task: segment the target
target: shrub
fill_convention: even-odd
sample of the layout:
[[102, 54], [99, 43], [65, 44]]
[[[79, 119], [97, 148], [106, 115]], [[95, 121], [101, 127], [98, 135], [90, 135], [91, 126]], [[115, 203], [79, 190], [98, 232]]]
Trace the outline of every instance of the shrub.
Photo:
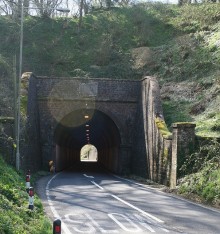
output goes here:
[[214, 204], [218, 202], [220, 198], [220, 144], [217, 140], [213, 140], [209, 143], [205, 142], [206, 143], [199, 147], [199, 151], [193, 154], [186, 160], [181, 169], [184, 173], [189, 174], [183, 178], [179, 185], [179, 193], [184, 194], [194, 194], [202, 199], [207, 202]]
[[0, 156], [0, 218], [0, 233], [6, 234], [7, 233], [14, 234], [18, 233], [18, 234], [22, 233], [26, 234], [28, 233], [37, 234], [41, 233], [47, 234], [52, 233], [51, 226], [49, 221], [44, 214], [42, 205], [40, 200], [35, 193], [35, 207], [33, 211], [28, 209], [28, 194], [27, 194], [24, 181], [25, 181], [24, 176], [20, 175], [11, 167], [6, 164]]

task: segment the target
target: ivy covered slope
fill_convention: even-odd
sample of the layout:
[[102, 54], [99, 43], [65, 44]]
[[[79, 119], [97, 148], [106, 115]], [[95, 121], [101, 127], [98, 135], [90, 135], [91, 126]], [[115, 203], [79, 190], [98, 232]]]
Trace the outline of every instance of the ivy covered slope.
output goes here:
[[51, 225], [48, 219], [44, 215], [43, 208], [39, 198], [35, 195], [35, 199], [34, 203], [35, 207], [33, 211], [28, 209], [28, 195], [26, 191], [25, 184], [25, 180], [24, 176], [19, 175], [13, 168], [8, 166], [3, 160], [0, 156], [0, 233], [3, 234], [30, 234], [47, 234], [52, 233]]

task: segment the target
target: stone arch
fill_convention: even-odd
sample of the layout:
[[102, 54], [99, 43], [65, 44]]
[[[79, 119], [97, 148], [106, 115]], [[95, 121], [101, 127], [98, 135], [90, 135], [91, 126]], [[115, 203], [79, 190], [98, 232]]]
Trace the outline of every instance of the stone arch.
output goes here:
[[[99, 159], [98, 163], [100, 164], [109, 170], [117, 173], [118, 168], [119, 154], [121, 142], [121, 137], [120, 130], [112, 118], [105, 113], [97, 109], [89, 109], [81, 108], [83, 109], [78, 109], [71, 112], [67, 115], [59, 122], [55, 128], [54, 133], [54, 140], [56, 147], [55, 159], [57, 171], [62, 170], [70, 166], [73, 166], [80, 163], [80, 151], [82, 147], [86, 144], [86, 132], [85, 125], [88, 124], [91, 126], [91, 142], [97, 149], [99, 153]], [[85, 118], [85, 114], [88, 114], [89, 118], [87, 119]]]

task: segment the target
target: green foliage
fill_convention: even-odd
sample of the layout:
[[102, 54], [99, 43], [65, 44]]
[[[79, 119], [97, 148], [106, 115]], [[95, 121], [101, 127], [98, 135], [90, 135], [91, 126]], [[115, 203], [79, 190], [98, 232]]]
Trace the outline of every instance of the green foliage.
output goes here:
[[14, 169], [10, 167], [0, 157], [0, 218], [0, 233], [5, 234], [26, 234], [30, 233], [37, 234], [41, 233], [48, 234], [52, 232], [50, 223], [48, 219], [44, 215], [43, 208], [39, 198], [35, 195], [35, 207], [33, 211], [28, 209], [28, 195], [26, 191], [24, 180], [25, 180], [24, 176], [17, 174]]
[[[170, 24], [162, 21], [159, 13], [163, 8], [158, 8], [154, 5], [149, 4], [147, 9], [139, 6], [126, 8], [114, 8], [109, 11], [98, 11], [87, 15], [83, 18], [82, 27], [79, 32], [76, 19], [64, 19], [60, 18], [56, 19], [29, 17], [25, 18], [24, 23], [24, 30], [23, 71], [31, 71], [39, 75], [73, 76], [77, 68], [87, 73], [91, 77], [96, 77], [102, 75], [102, 77], [129, 78], [136, 78], [141, 76], [138, 71], [131, 69], [132, 63], [130, 56], [130, 49], [142, 46], [157, 46], [163, 44], [171, 39], [175, 31]], [[2, 27], [4, 34], [0, 33], [1, 43], [0, 48], [3, 54], [10, 58], [16, 53], [18, 58], [19, 39], [19, 25], [4, 16], [1, 16]], [[91, 69], [91, 65], [99, 66], [99, 69]]]
[[206, 201], [210, 203], [220, 205], [218, 204], [220, 197], [220, 143], [216, 140], [211, 141], [207, 141], [200, 146], [199, 151], [195, 153], [188, 157], [180, 170], [185, 174], [189, 174], [179, 183], [179, 193], [184, 194], [194, 194], [200, 197]]
[[179, 8], [179, 13], [178, 17], [175, 18], [174, 22], [178, 28], [179, 28], [185, 32], [194, 32], [199, 31], [206, 30], [210, 29], [211, 26], [219, 21], [220, 17], [219, 13], [220, 11], [220, 7], [218, 3], [214, 3], [212, 4], [208, 3], [205, 3], [201, 4], [187, 4]]
[[[213, 169], [216, 169], [216, 167], [220, 166], [220, 143], [216, 140], [211, 140], [207, 139], [204, 143], [203, 141], [202, 144], [199, 148], [195, 153], [190, 155], [186, 160], [184, 164], [181, 169], [181, 170], [184, 174], [188, 174], [195, 173], [202, 169], [203, 168], [208, 165], [210, 166], [211, 165]], [[219, 162], [219, 166], [218, 164]]]
[[10, 67], [10, 65], [11, 64], [7, 63], [6, 59], [1, 56], [1, 53], [0, 55], [0, 79], [1, 81], [2, 77], [11, 77], [12, 73], [12, 71]]
[[164, 115], [166, 122], [169, 128], [171, 128], [172, 123], [177, 122], [181, 122], [192, 121], [192, 119], [190, 115], [189, 114], [190, 103], [187, 101], [175, 101], [165, 100], [167, 101], [163, 101], [163, 105]]
[[200, 116], [197, 118], [196, 119], [196, 125], [197, 123], [196, 129], [197, 135], [207, 137], [205, 136], [215, 137], [219, 137], [220, 133], [220, 114], [218, 109], [216, 108], [212, 108], [217, 112], [211, 112], [205, 115]]

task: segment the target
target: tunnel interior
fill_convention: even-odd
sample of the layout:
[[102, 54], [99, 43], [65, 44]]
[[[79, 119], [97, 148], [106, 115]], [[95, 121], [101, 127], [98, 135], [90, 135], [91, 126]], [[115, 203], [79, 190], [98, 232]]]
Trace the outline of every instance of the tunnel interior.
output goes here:
[[110, 171], [117, 173], [119, 152], [121, 141], [120, 133], [118, 128], [114, 122], [109, 116], [102, 112], [98, 110], [94, 109], [81, 109], [72, 112], [65, 116], [56, 127], [54, 134], [54, 139], [56, 147], [55, 159], [56, 169], [58, 171], [64, 170], [69, 168], [78, 166], [82, 167], [86, 163], [81, 160], [81, 149], [87, 145], [93, 145], [97, 150], [97, 154], [98, 156], [97, 161], [91, 163], [96, 163], [96, 167], [104, 168]]

